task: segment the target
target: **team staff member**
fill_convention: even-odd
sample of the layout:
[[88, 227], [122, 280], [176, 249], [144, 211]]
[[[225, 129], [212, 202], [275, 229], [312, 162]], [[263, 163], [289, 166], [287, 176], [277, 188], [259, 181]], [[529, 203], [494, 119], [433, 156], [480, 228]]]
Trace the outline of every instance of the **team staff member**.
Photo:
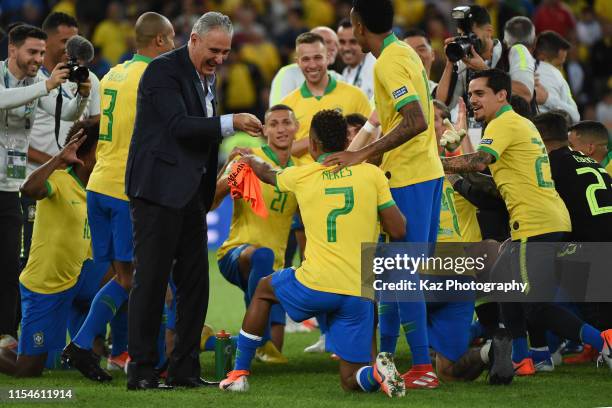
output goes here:
[[[48, 15], [43, 22], [42, 29], [47, 35], [45, 58], [38, 74], [45, 79], [49, 78], [53, 69], [57, 64], [67, 62], [66, 43], [70, 38], [78, 34], [78, 24], [75, 18], [63, 13], [55, 12]], [[59, 148], [55, 139], [55, 115], [47, 112], [40, 107], [36, 107], [36, 120], [33, 125], [29, 140], [28, 153], [28, 174], [59, 152]], [[25, 197], [21, 198], [24, 225], [23, 250], [23, 266], [27, 263], [30, 245], [32, 230], [35, 214], [35, 201]], [[81, 117], [97, 120], [100, 112], [99, 87], [99, 80], [90, 70], [89, 77], [91, 84], [91, 89], [89, 101]], [[61, 90], [65, 103], [75, 97], [78, 86], [76, 82], [67, 82], [61, 85]], [[68, 121], [60, 120], [58, 139], [62, 146], [65, 142], [67, 133], [75, 121]]]
[[324, 39], [320, 35], [310, 32], [301, 34], [296, 40], [297, 63], [306, 79], [301, 86], [283, 99], [281, 103], [292, 108], [300, 125], [291, 153], [298, 158], [300, 164], [309, 163], [313, 161], [308, 152], [308, 133], [313, 116], [319, 111], [325, 109], [337, 109], [341, 114], [359, 113], [369, 118], [372, 109], [365, 94], [358, 88], [333, 78], [327, 70], [328, 58]]
[[383, 229], [393, 237], [401, 237], [405, 232], [405, 221], [392, 199], [386, 179], [380, 169], [366, 163], [351, 166], [336, 174], [321, 163], [327, 154], [344, 149], [347, 143], [347, 123], [338, 111], [322, 110], [313, 117], [309, 140], [309, 152], [317, 162], [277, 171], [268, 164], [249, 155], [243, 159], [264, 183], [276, 186], [280, 191], [294, 193], [301, 208], [309, 242], [304, 263], [297, 270], [287, 268], [259, 281], [255, 294], [247, 311], [239, 336], [237, 357], [234, 369], [220, 385], [223, 390], [238, 392], [247, 391], [251, 362], [262, 335], [272, 304], [280, 303], [294, 320], [301, 321], [316, 315], [327, 333], [327, 342], [341, 359], [339, 368], [342, 389], [375, 392], [380, 389], [392, 397], [404, 396], [405, 388], [402, 380], [396, 370], [390, 353], [378, 353], [375, 364], [371, 365], [374, 321], [374, 304], [361, 296], [360, 242], [374, 242], [378, 234], [378, 218]]
[[[510, 213], [511, 239], [520, 244], [519, 251], [514, 251], [521, 259], [521, 277], [530, 286], [530, 293], [540, 298], [554, 299], [554, 264], [557, 249], [557, 245], [571, 229], [570, 216], [564, 203], [555, 189], [551, 174], [548, 156], [540, 135], [533, 123], [514, 112], [508, 103], [511, 93], [511, 81], [509, 75], [496, 69], [476, 73], [469, 86], [469, 94], [476, 120], [487, 122], [485, 133], [476, 153], [441, 159], [445, 170], [452, 173], [482, 171], [488, 166]], [[606, 355], [612, 342], [612, 329], [602, 333], [568, 311], [552, 303], [527, 302], [501, 304], [506, 326], [511, 331], [513, 339], [512, 357], [518, 375], [530, 375], [536, 372], [533, 361], [529, 356], [526, 334], [525, 319], [543, 321], [547, 329], [562, 337], [577, 341], [582, 340], [602, 353], [609, 365], [612, 361]], [[540, 242], [537, 251], [526, 247], [527, 242]]]
[[[22, 218], [19, 199], [19, 187], [26, 177], [27, 149], [29, 136], [36, 118], [34, 114], [36, 106], [40, 106], [51, 115], [55, 113], [56, 88], [66, 81], [69, 70], [59, 65], [55, 67], [49, 78], [43, 79], [39, 74], [45, 52], [47, 35], [40, 29], [27, 25], [18, 25], [9, 32], [9, 56], [7, 60], [0, 62], [0, 117], [4, 118], [4, 131], [0, 133], [0, 230], [2, 234], [0, 240], [0, 258], [3, 264], [0, 274], [0, 343], [14, 345], [17, 327], [19, 256], [21, 240]], [[87, 105], [91, 84], [88, 80], [79, 84], [77, 96], [62, 107], [61, 117], [65, 120], [75, 120], [80, 116]]]
[[225, 61], [230, 51], [233, 28], [230, 19], [221, 13], [209, 12], [199, 18], [194, 25], [187, 45], [158, 57], [149, 64], [142, 77], [138, 88], [136, 120], [129, 151], [126, 172], [126, 193], [130, 200], [130, 211], [133, 227], [135, 275], [129, 301], [128, 316], [129, 329], [128, 350], [131, 360], [128, 366], [128, 390], [161, 388], [154, 372], [158, 360], [156, 346], [170, 271], [173, 264], [172, 278], [176, 286], [176, 341], [169, 361], [167, 382], [178, 386], [197, 387], [204, 384], [200, 377], [199, 344], [208, 304], [209, 281], [205, 215], [214, 200], [218, 151], [222, 138], [240, 130], [259, 136], [262, 129], [261, 122], [252, 115], [243, 113], [219, 116], [216, 112], [215, 71]]
[[[91, 261], [90, 231], [87, 219], [85, 186], [95, 163], [95, 149], [98, 132], [98, 122], [76, 122], [71, 131], [72, 139], [63, 150], [31, 174], [20, 189], [23, 194], [38, 200], [38, 215], [35, 222], [31, 253], [28, 263], [20, 276], [20, 287], [22, 303], [22, 316], [18, 355], [8, 360], [0, 358], [0, 371], [17, 376], [41, 376], [44, 367], [56, 368], [60, 351], [65, 345], [69, 313], [75, 298], [82, 290], [87, 279], [101, 280], [109, 264], [96, 264]], [[91, 357], [87, 364], [97, 364], [97, 360]]]
[[[93, 254], [95, 262], [111, 262], [115, 277], [102, 288], [92, 304], [83, 326], [65, 352], [66, 359], [79, 366], [79, 358], [87, 359], [95, 338], [106, 326], [127, 299], [132, 281], [133, 259], [132, 224], [130, 219], [128, 198], [125, 193], [125, 168], [136, 115], [136, 98], [139, 81], [150, 61], [157, 56], [174, 48], [174, 32], [171, 22], [165, 17], [152, 11], [139, 16], [135, 26], [137, 51], [132, 59], [116, 66], [108, 72], [101, 82], [100, 91], [102, 98], [103, 114], [100, 121], [100, 139], [97, 150], [97, 162], [87, 185], [87, 201], [89, 220], [91, 226]], [[101, 371], [95, 378], [104, 377]]]
[[[434, 112], [427, 74], [420, 58], [413, 48], [398, 39], [391, 31], [393, 24], [393, 4], [389, 0], [374, 2], [359, 0], [354, 2], [351, 17], [354, 33], [364, 52], [372, 52], [377, 59], [374, 70], [375, 103], [384, 136], [358, 151], [337, 153], [327, 157], [325, 163], [329, 165], [349, 166], [383, 154], [381, 167], [389, 181], [394, 200], [407, 219], [407, 232], [403, 242], [436, 242], [440, 212], [443, 172], [438, 153], [434, 127]], [[428, 349], [425, 306], [424, 302], [380, 302], [381, 350], [395, 352], [399, 323], [404, 327], [413, 357], [413, 368], [404, 376], [408, 388], [436, 388], [439, 383], [433, 371]]]

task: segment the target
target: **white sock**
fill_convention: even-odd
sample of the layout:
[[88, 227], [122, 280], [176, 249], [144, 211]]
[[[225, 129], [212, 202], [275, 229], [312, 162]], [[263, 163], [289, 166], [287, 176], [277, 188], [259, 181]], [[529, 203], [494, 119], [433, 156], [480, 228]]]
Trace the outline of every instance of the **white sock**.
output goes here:
[[480, 356], [483, 363], [487, 364], [490, 362], [489, 359], [489, 353], [491, 346], [491, 341], [488, 341], [480, 350]]

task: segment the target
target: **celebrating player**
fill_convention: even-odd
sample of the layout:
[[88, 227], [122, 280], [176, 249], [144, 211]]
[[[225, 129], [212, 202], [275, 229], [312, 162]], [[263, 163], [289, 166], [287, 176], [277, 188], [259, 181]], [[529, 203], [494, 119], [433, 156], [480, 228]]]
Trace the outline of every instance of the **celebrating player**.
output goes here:
[[[268, 207], [269, 217], [264, 219], [254, 213], [247, 202], [243, 200], [233, 200], [234, 209], [228, 238], [218, 250], [217, 255], [220, 272], [228, 281], [245, 291], [245, 301], [248, 306], [260, 279], [283, 267], [288, 234], [297, 205], [294, 194], [282, 192], [277, 187], [261, 183], [263, 198]], [[285, 105], [274, 105], [265, 114], [264, 134], [269, 142], [260, 148], [252, 149], [251, 153], [277, 169], [284, 169], [294, 165], [294, 160], [291, 156], [291, 146], [299, 126], [292, 109]], [[285, 313], [281, 306], [274, 305], [271, 311], [272, 330], [271, 334], [272, 342], [266, 341], [256, 356], [264, 362], [284, 363], [288, 360], [278, 352], [282, 349], [285, 319]], [[215, 197], [215, 202], [219, 201], [229, 193], [228, 172], [218, 179]]]
[[251, 361], [261, 342], [271, 305], [279, 302], [293, 320], [300, 321], [316, 316], [325, 329], [328, 347], [341, 358], [340, 365], [341, 384], [344, 390], [362, 390], [372, 392], [380, 388], [390, 396], [403, 396], [405, 387], [403, 381], [396, 370], [390, 353], [379, 353], [374, 366], [368, 365], [372, 358], [372, 344], [374, 329], [374, 306], [372, 302], [361, 297], [361, 273], [360, 262], [361, 242], [375, 242], [378, 234], [377, 219], [379, 215], [382, 228], [393, 238], [405, 235], [405, 221], [392, 199], [386, 179], [380, 170], [370, 164], [360, 164], [346, 168], [338, 174], [321, 164], [327, 155], [347, 147], [347, 123], [340, 113], [326, 109], [316, 114], [312, 121], [309, 140], [309, 151], [316, 162], [302, 166], [289, 168], [278, 172], [270, 165], [252, 156], [243, 157], [263, 182], [277, 186], [280, 191], [294, 193], [301, 208], [308, 242], [304, 264], [296, 270], [290, 268], [281, 270], [260, 281], [245, 316], [238, 340], [238, 350], [235, 368], [220, 385], [223, 390], [247, 392]]

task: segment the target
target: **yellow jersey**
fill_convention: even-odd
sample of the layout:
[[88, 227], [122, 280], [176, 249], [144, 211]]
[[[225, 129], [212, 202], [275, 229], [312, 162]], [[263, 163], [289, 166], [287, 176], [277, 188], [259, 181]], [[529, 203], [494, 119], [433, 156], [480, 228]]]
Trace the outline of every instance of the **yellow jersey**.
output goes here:
[[[285, 97], [281, 102], [293, 109], [299, 124], [299, 129], [295, 137], [295, 141], [300, 140], [308, 137], [312, 119], [317, 112], [325, 109], [336, 110], [345, 115], [355, 113], [359, 113], [367, 117], [370, 116], [372, 109], [366, 95], [358, 88], [342, 81], [338, 81], [329, 75], [329, 80], [328, 85], [324, 92], [324, 96], [313, 96], [305, 81], [302, 86]], [[311, 163], [314, 161], [308, 152], [303, 155], [298, 157], [299, 164]]]
[[[258, 247], [266, 247], [271, 249], [274, 253], [275, 258], [274, 265], [275, 270], [283, 268], [286, 247], [293, 216], [297, 209], [297, 202], [294, 193], [282, 192], [276, 187], [260, 182], [263, 197], [269, 211], [269, 217], [264, 219], [254, 213], [247, 202], [241, 199], [233, 201], [233, 214], [228, 238], [217, 251], [217, 259], [221, 259], [230, 249], [246, 244]], [[259, 148], [252, 149], [254, 155], [260, 158], [276, 168], [282, 169], [276, 154], [267, 144]], [[285, 167], [290, 167], [294, 165], [292, 157]]]
[[496, 159], [489, 167], [495, 182], [506, 204], [510, 217], [510, 227], [512, 240], [517, 240], [553, 232], [571, 232], [571, 223], [567, 208], [555, 189], [551, 174], [549, 160], [544, 144], [538, 131], [532, 122], [514, 112], [510, 105], [505, 105], [496, 114], [495, 118], [488, 123], [477, 150], [488, 152]]
[[437, 238], [437, 242], [462, 242], [462, 239], [460, 229], [459, 217], [455, 206], [454, 193], [454, 189], [445, 177], [443, 181], [440, 216]]
[[398, 40], [395, 35], [391, 33], [384, 41], [382, 51], [374, 66], [374, 93], [376, 108], [381, 124], [383, 137], [399, 125], [402, 120], [402, 116], [398, 111], [405, 105], [413, 101], [419, 101], [428, 126], [426, 130], [402, 145], [384, 154], [381, 167], [390, 179], [390, 187], [395, 188], [402, 187], [443, 177], [444, 173], [438, 153], [438, 149], [434, 127], [434, 112], [428, 78], [419, 55], [407, 44]]
[[364, 163], [342, 169], [337, 173], [333, 173], [331, 167], [324, 167], [321, 163], [328, 154], [323, 154], [316, 162], [283, 170], [277, 176], [277, 186], [280, 191], [293, 192], [296, 196], [305, 229], [307, 243], [305, 251], [305, 260], [296, 272], [296, 278], [304, 285], [315, 290], [346, 295], [361, 296], [361, 243], [376, 243], [378, 238], [378, 212], [395, 204], [392, 198], [387, 179], [379, 168], [370, 164]]
[[457, 192], [455, 192], [454, 195], [455, 208], [458, 214], [460, 231], [463, 242], [478, 242], [482, 241], [482, 237], [477, 217], [477, 208]]
[[609, 174], [612, 176], [612, 159], [611, 161], [612, 156], [612, 152], [609, 152], [607, 156], [601, 163], [601, 165], [607, 172]]
[[76, 284], [83, 264], [86, 259], [92, 258], [90, 240], [90, 232], [87, 217], [86, 190], [72, 168], [65, 170], [55, 170], [46, 181], [48, 196], [37, 202], [37, 206], [29, 258], [26, 266], [19, 277], [20, 282], [28, 289], [34, 292], [45, 294], [53, 294], [68, 290]]
[[125, 191], [125, 175], [127, 159], [136, 115], [137, 93], [139, 81], [151, 58], [136, 54], [131, 60], [113, 67], [100, 82], [101, 109], [99, 139], [96, 151], [96, 164], [87, 184], [87, 190], [128, 201]]

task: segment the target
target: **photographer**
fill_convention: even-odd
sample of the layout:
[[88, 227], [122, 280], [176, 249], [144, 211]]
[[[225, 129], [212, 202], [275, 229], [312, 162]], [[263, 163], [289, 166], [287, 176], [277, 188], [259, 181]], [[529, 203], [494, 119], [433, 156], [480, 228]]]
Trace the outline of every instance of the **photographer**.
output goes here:
[[[43, 61], [47, 36], [41, 29], [27, 25], [20, 25], [9, 31], [9, 56], [7, 60], [0, 62], [0, 118], [4, 123], [4, 131], [0, 133], [0, 230], [2, 234], [0, 240], [0, 257], [2, 264], [0, 275], [0, 309], [2, 313], [0, 320], [0, 337], [7, 335], [16, 336], [16, 313], [18, 290], [19, 255], [21, 238], [21, 213], [19, 205], [19, 187], [25, 178], [29, 137], [35, 118], [35, 107], [39, 106], [49, 113], [53, 113], [55, 109], [53, 90], [66, 81], [70, 71], [59, 64], [53, 70], [49, 78], [43, 79], [38, 73]], [[91, 83], [87, 80], [79, 86], [78, 95], [62, 108], [61, 116], [66, 120], [77, 119], [86, 107]]]
[[485, 7], [475, 6], [468, 6], [456, 7], [451, 14], [453, 19], [457, 22], [460, 37], [448, 38], [445, 42], [445, 52], [447, 56], [446, 65], [436, 90], [436, 99], [446, 103], [452, 110], [460, 97], [465, 97], [469, 80], [473, 73], [491, 68], [496, 67], [502, 55], [502, 45], [500, 41], [493, 38], [493, 29], [490, 16]]
[[[29, 139], [27, 171], [28, 175], [42, 164], [59, 152], [58, 144], [63, 145], [67, 134], [74, 121], [59, 120], [58, 143], [55, 138], [55, 130], [56, 120], [54, 112], [48, 113], [39, 106], [36, 110], [36, 120], [32, 128]], [[78, 24], [74, 18], [64, 13], [55, 12], [48, 15], [42, 25], [42, 30], [47, 34], [46, 49], [44, 60], [39, 72], [43, 78], [48, 79], [54, 67], [58, 64], [68, 62], [69, 56], [66, 51], [66, 45], [76, 42], [74, 36], [78, 35]], [[35, 214], [36, 204], [35, 200], [22, 196], [21, 201], [24, 223], [23, 236], [22, 267], [27, 263]], [[88, 104], [83, 113], [83, 117], [94, 119], [98, 118], [100, 113], [99, 80], [91, 71], [88, 75], [92, 85]], [[69, 81], [61, 85], [61, 90], [64, 103], [74, 98], [77, 92], [78, 83]], [[80, 65], [87, 61], [79, 61]]]

